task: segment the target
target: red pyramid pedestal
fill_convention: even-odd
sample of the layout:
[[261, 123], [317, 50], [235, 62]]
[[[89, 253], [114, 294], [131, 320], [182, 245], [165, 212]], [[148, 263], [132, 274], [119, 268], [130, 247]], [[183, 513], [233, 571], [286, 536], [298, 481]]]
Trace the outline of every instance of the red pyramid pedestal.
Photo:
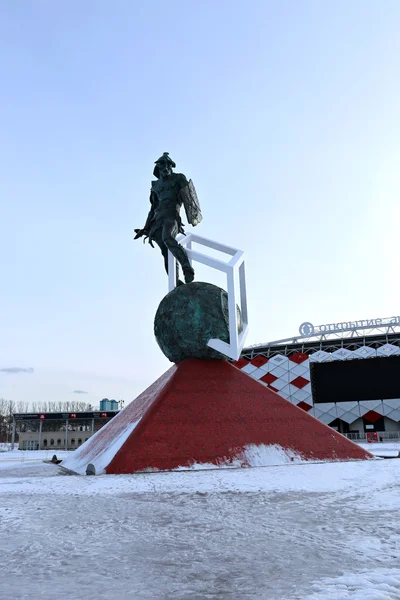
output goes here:
[[[174, 366], [120, 413], [76, 452], [75, 467], [81, 473], [83, 466], [93, 462], [97, 471], [109, 474], [132, 473], [149, 470], [170, 470], [202, 463], [218, 465], [238, 464], [242, 466], [253, 466], [248, 451], [249, 447], [278, 447], [287, 463], [290, 459], [317, 460], [349, 460], [373, 458], [371, 454], [224, 360], [212, 361], [189, 359]], [[69, 468], [75, 470], [72, 462]]]

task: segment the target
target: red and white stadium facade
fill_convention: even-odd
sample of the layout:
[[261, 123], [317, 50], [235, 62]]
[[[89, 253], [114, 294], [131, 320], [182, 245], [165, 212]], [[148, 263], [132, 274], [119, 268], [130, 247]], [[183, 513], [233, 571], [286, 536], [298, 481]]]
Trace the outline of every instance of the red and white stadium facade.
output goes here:
[[[400, 354], [400, 317], [317, 326], [310, 323], [303, 323], [300, 327], [300, 335], [286, 339], [246, 348], [242, 352], [240, 359], [232, 364], [294, 404], [313, 415], [324, 423], [352, 437], [362, 437], [369, 431], [378, 431], [381, 438], [399, 437], [400, 427], [400, 370], [398, 393], [388, 399], [387, 393], [379, 397], [379, 377], [373, 383], [378, 392], [374, 399], [363, 399], [362, 395], [350, 401], [342, 401], [339, 396], [335, 402], [323, 402], [323, 396], [315, 399], [311, 371], [313, 363], [336, 363], [340, 361], [367, 360], [380, 357], [394, 357]], [[393, 368], [399, 368], [400, 362], [400, 358]]]

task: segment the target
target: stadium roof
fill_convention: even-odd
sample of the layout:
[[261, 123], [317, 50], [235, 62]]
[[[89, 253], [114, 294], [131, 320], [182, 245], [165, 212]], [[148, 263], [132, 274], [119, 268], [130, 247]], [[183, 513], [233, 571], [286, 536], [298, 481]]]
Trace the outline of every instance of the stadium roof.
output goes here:
[[268, 357], [277, 354], [291, 355], [292, 353], [301, 352], [308, 354], [322, 350], [329, 352], [334, 351], [340, 348], [346, 348], [350, 350], [355, 350], [363, 346], [368, 346], [374, 348], [378, 348], [388, 343], [400, 347], [400, 332], [390, 334], [386, 333], [381, 333], [374, 335], [345, 337], [339, 338], [306, 340], [298, 339], [290, 339], [284, 342], [261, 344], [254, 346], [244, 348], [241, 355], [242, 357], [251, 358], [257, 355], [262, 354]]
[[292, 337], [254, 345], [244, 349], [242, 353], [247, 353], [252, 349], [257, 350], [267, 347], [273, 347], [278, 345], [285, 346], [295, 344], [304, 344], [310, 342], [314, 344], [327, 341], [331, 341], [335, 342], [347, 339], [365, 339], [376, 336], [385, 336], [386, 342], [391, 334], [400, 336], [400, 316], [392, 316], [394, 317], [361, 320], [327, 324], [314, 326], [311, 322], [303, 322], [299, 328], [299, 334]]

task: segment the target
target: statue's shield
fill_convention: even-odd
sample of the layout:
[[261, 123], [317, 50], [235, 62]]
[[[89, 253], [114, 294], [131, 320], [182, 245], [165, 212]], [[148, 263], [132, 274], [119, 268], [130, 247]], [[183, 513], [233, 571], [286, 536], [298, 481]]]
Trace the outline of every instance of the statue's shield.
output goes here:
[[189, 180], [188, 185], [183, 188], [180, 193], [185, 210], [188, 221], [190, 225], [195, 226], [199, 224], [202, 220], [202, 215], [196, 191], [193, 184], [192, 180]]

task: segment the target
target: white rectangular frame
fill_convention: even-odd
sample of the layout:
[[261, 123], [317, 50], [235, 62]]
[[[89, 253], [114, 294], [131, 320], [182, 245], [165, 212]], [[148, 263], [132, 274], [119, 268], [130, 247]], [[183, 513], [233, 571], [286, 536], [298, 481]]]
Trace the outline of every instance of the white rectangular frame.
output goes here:
[[[186, 249], [190, 263], [197, 262], [226, 273], [227, 277], [228, 308], [229, 318], [229, 334], [230, 340], [229, 344], [218, 339], [210, 339], [207, 345], [234, 360], [239, 359], [248, 331], [248, 321], [247, 298], [245, 278], [244, 252], [220, 243], [190, 233], [177, 236], [177, 241]], [[229, 255], [231, 259], [227, 262], [206, 255], [192, 249], [192, 242]], [[177, 262], [174, 256], [168, 251], [169, 292], [176, 287]], [[236, 305], [240, 306], [243, 326], [243, 331], [239, 335]], [[239, 286], [237, 286], [236, 278], [238, 272]]]

